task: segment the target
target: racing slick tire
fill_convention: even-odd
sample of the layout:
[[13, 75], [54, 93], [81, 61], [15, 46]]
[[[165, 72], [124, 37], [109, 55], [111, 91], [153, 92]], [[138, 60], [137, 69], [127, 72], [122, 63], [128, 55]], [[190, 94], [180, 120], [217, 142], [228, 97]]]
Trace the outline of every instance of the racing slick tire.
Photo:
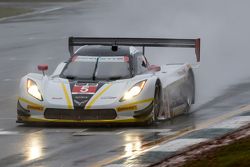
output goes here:
[[188, 74], [187, 78], [188, 76], [187, 85], [186, 83], [185, 88], [187, 95], [186, 93], [186, 97], [185, 101], [186, 101], [185, 113], [189, 113], [189, 112], [191, 109], [191, 105], [194, 104], [195, 98], [195, 85], [193, 71], [191, 70], [189, 70]]
[[153, 103], [152, 118], [152, 123], [154, 123], [158, 121], [159, 121], [159, 117], [161, 108], [161, 87], [159, 82], [158, 80], [155, 86], [154, 100]]
[[153, 104], [153, 108], [152, 110], [150, 119], [144, 122], [143, 125], [148, 126], [153, 124], [157, 122], [158, 120], [158, 116], [160, 112], [160, 105], [161, 91], [160, 93], [161, 89], [160, 84], [157, 80], [157, 82], [155, 86], [155, 90]]

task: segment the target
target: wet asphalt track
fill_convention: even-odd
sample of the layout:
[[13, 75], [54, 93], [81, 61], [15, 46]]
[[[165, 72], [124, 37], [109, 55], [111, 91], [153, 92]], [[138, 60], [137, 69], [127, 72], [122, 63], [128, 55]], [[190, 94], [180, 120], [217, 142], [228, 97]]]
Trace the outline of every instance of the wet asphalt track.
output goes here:
[[[87, 0], [62, 9], [44, 14], [2, 21], [0, 25], [0, 148], [0, 166], [28, 166], [51, 167], [82, 166], [99, 165], [119, 155], [132, 155], [134, 151], [144, 150], [148, 142], [156, 140], [165, 135], [190, 127], [195, 127], [202, 123], [212, 120], [244, 105], [250, 103], [250, 92], [248, 58], [247, 42], [249, 43], [248, 35], [250, 28], [244, 21], [249, 14], [248, 9], [249, 2], [243, 0], [238, 3], [226, 0], [208, 2], [196, 0], [192, 0], [188, 3], [180, 0], [174, 1], [157, 0], [153, 2], [141, 0], [134, 1], [116, 0]], [[15, 123], [16, 113], [16, 103], [19, 78], [29, 72], [36, 72], [36, 65], [42, 63], [49, 63], [49, 74], [54, 70], [56, 64], [68, 58], [67, 37], [73, 35], [96, 36], [155, 37], [179, 37], [183, 38], [202, 37], [202, 62], [199, 70], [195, 70], [197, 85], [197, 103], [191, 114], [182, 116], [147, 128], [139, 127], [78, 127], [74, 128], [64, 127], [25, 127]], [[148, 59], [153, 63], [183, 61], [195, 61], [189, 56], [194, 54], [191, 50], [179, 51], [174, 49], [160, 50], [147, 50]], [[169, 53], [170, 57], [161, 56], [160, 53]], [[218, 97], [211, 102], [207, 102], [214, 97]], [[179, 54], [187, 55], [182, 57], [175, 56]], [[237, 86], [229, 86], [233, 84]]]

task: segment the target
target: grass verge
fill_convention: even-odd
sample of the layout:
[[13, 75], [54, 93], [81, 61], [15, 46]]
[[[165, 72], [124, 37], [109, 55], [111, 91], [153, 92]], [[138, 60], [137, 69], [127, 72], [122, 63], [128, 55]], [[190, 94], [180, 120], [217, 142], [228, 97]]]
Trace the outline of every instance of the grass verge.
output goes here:
[[0, 18], [14, 16], [27, 13], [30, 12], [32, 12], [32, 9], [19, 8], [5, 7], [0, 7]]
[[196, 160], [189, 161], [183, 166], [186, 167], [245, 167], [250, 166], [250, 137], [247, 137], [229, 145], [218, 148], [212, 151], [207, 154], [197, 158]]

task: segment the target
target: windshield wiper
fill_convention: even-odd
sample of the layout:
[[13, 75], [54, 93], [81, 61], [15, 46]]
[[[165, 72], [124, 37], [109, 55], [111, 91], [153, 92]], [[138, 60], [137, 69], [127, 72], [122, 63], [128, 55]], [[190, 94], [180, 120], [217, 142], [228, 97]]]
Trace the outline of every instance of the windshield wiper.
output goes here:
[[100, 57], [98, 57], [95, 64], [95, 68], [93, 73], [92, 78], [94, 81], [96, 79], [96, 75], [95, 77], [98, 64], [99, 58]]
[[112, 80], [118, 80], [124, 78], [120, 76], [113, 76], [115, 77], [110, 77], [107, 79]]
[[75, 78], [76, 80], [76, 77], [72, 75], [66, 75], [65, 77], [68, 79], [74, 80]]

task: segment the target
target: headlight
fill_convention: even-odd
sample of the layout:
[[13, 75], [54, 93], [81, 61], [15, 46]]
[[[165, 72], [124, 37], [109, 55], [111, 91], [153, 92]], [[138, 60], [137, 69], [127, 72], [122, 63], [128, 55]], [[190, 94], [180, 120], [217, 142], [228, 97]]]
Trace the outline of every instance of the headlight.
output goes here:
[[42, 96], [37, 85], [33, 80], [29, 79], [27, 81], [27, 92], [32, 96], [37, 99], [41, 101], [43, 100]]
[[126, 92], [125, 93], [123, 97], [120, 101], [122, 101], [130, 99], [133, 97], [137, 96], [142, 90], [144, 88], [146, 81], [146, 80], [139, 82], [136, 84]]

